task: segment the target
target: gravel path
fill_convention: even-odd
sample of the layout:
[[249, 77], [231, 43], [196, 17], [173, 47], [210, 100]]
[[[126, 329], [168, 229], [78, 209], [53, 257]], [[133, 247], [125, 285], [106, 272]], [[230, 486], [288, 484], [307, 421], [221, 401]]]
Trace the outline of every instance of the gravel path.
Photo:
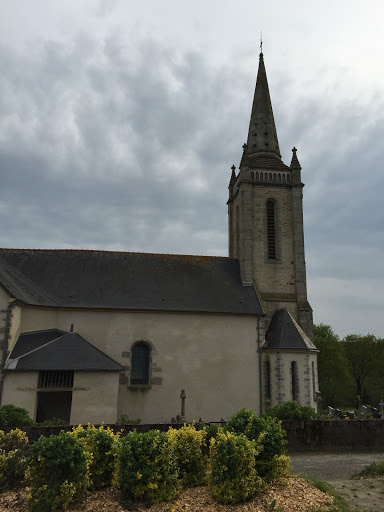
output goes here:
[[344, 454], [307, 453], [301, 454], [289, 454], [291, 459], [294, 473], [301, 473], [306, 474], [315, 478], [329, 482], [345, 479], [349, 479], [353, 473], [360, 471], [364, 466], [374, 462], [384, 460], [384, 453], [350, 453]]

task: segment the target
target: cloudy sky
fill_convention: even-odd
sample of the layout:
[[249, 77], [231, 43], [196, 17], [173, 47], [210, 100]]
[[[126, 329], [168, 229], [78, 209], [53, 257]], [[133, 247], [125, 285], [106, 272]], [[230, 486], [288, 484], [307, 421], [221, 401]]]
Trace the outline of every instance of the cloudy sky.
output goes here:
[[314, 311], [314, 322], [330, 324], [339, 335], [369, 332], [384, 338], [384, 273], [382, 264], [384, 249], [384, 35], [382, 27], [384, 4], [381, 0], [294, 1], [223, 0], [43, 0], [0, 0], [0, 246], [19, 248], [76, 248], [219, 255], [227, 256], [227, 190], [231, 164], [238, 165], [246, 137], [258, 63], [260, 31], [282, 157], [289, 165], [293, 145], [297, 147], [304, 183], [304, 215], [309, 298]]

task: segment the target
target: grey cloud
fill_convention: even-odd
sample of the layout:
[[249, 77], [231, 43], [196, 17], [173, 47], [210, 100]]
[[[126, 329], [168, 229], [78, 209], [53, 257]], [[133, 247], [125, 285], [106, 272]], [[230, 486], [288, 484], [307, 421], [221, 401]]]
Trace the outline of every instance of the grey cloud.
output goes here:
[[[242, 144], [246, 139], [256, 71], [235, 70], [236, 63], [216, 69], [209, 65], [202, 54], [172, 49], [151, 40], [139, 40], [134, 48], [118, 35], [100, 41], [81, 35], [69, 44], [57, 43], [38, 44], [25, 54], [0, 47], [0, 67], [7, 70], [0, 78], [0, 167], [2, 179], [0, 190], [0, 245], [6, 247], [68, 247], [163, 252], [176, 252], [225, 255], [227, 251], [227, 188], [231, 165], [240, 162]], [[384, 248], [382, 195], [383, 183], [381, 142], [384, 135], [384, 119], [377, 106], [383, 103], [382, 96], [365, 98], [363, 103], [354, 98], [326, 99], [327, 91], [300, 94], [294, 79], [276, 80], [272, 97], [283, 160], [289, 165], [293, 145], [297, 145], [303, 169], [306, 249], [310, 298], [312, 281], [316, 290], [312, 304], [319, 315], [316, 321], [327, 321], [338, 300], [355, 308], [353, 296], [349, 301], [336, 289], [328, 303], [318, 281], [336, 278], [350, 281], [383, 279], [380, 261]]]

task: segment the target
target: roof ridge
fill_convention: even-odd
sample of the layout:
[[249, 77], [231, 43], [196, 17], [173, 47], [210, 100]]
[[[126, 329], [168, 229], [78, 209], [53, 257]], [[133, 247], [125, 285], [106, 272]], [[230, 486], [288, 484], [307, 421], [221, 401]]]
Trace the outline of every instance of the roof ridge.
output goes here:
[[29, 248], [0, 248], [0, 252], [3, 251], [25, 251], [48, 252], [80, 252], [85, 253], [90, 252], [94, 253], [96, 252], [122, 254], [135, 254], [139, 255], [160, 256], [187, 257], [211, 258], [230, 259], [238, 259], [233, 257], [214, 255], [185, 254], [159, 253], [144, 252], [134, 251], [118, 251], [114, 250], [92, 249], [87, 249], [65, 248], [61, 249]]

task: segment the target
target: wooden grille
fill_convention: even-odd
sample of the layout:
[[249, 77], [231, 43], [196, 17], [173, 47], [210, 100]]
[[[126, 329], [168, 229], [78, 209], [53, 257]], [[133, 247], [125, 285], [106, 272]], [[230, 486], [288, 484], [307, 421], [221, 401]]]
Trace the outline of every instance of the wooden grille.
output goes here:
[[54, 388], [73, 388], [74, 371], [40, 371], [39, 374], [38, 389]]
[[275, 205], [273, 201], [269, 200], [267, 203], [267, 232], [268, 254], [268, 259], [276, 259], [276, 245], [275, 222]]

